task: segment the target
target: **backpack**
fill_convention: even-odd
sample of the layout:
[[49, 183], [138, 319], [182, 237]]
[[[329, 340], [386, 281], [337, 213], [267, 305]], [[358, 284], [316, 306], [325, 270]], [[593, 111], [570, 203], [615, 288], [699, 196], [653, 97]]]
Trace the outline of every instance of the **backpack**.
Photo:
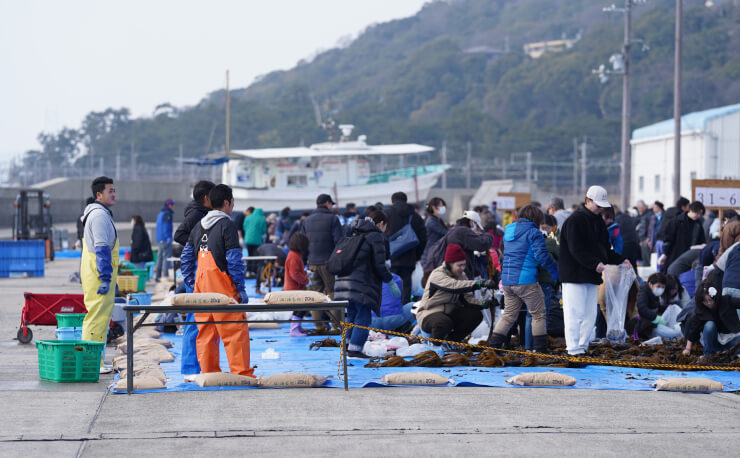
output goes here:
[[401, 228], [389, 237], [390, 255], [391, 258], [395, 258], [404, 253], [418, 246], [420, 242], [411, 225], [413, 214], [409, 216], [408, 223]]
[[353, 271], [358, 262], [357, 256], [361, 247], [365, 240], [365, 235], [358, 235], [357, 234], [344, 238], [338, 242], [328, 260], [326, 266], [329, 273], [339, 276], [347, 276]]
[[433, 270], [441, 265], [444, 260], [445, 253], [447, 246], [447, 238], [448, 232], [441, 238], [439, 240], [429, 247], [426, 257], [422, 263], [422, 267], [425, 272]]

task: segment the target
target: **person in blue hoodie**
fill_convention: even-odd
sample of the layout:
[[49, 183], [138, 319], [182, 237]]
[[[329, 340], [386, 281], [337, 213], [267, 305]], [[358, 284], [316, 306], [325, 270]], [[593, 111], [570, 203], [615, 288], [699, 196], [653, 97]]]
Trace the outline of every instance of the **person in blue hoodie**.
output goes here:
[[158, 215], [156, 223], [156, 240], [158, 244], [158, 254], [155, 272], [155, 278], [158, 282], [162, 275], [168, 276], [169, 265], [168, 258], [172, 256], [173, 232], [173, 214], [174, 200], [168, 199], [164, 204]]
[[522, 304], [526, 304], [532, 318], [533, 345], [536, 352], [547, 353], [546, 311], [544, 295], [538, 281], [538, 266], [542, 265], [552, 276], [553, 282], [558, 280], [558, 267], [547, 249], [540, 227], [544, 220], [544, 215], [540, 209], [532, 205], [527, 205], [520, 210], [518, 220], [506, 226], [504, 234], [504, 253], [502, 267], [502, 277], [504, 300], [504, 310], [488, 342], [489, 346], [500, 349], [510, 329], [517, 321]]

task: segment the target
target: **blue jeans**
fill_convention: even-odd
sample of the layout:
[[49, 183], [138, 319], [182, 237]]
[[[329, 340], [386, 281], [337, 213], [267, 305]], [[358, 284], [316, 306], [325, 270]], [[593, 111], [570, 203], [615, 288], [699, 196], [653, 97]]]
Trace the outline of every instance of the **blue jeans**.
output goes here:
[[[199, 333], [197, 325], [188, 325], [184, 327], [182, 338], [182, 349], [181, 372], [183, 375], [194, 374], [199, 374], [201, 371], [197, 356], [197, 352], [196, 341]], [[188, 313], [186, 317], [186, 322], [194, 322], [195, 318], [193, 313]], [[191, 289], [186, 287], [186, 292], [192, 293]]]
[[371, 327], [386, 330], [393, 330], [398, 328], [408, 322], [414, 322], [415, 320], [411, 310], [414, 302], [410, 302], [402, 307], [402, 313], [382, 317], [372, 316]]
[[168, 242], [158, 242], [158, 255], [156, 264], [155, 269], [155, 279], [158, 280], [163, 275], [167, 278], [170, 264], [166, 259], [172, 256], [172, 241]]
[[[369, 327], [371, 323], [371, 311], [370, 307], [350, 300], [347, 310], [347, 321], [354, 324]], [[348, 350], [361, 351], [369, 334], [369, 330], [351, 327], [347, 332], [347, 337], [349, 340]]]
[[[525, 324], [525, 349], [529, 350], [533, 350], [533, 338], [531, 326], [532, 320], [531, 314], [527, 311], [526, 319]], [[539, 283], [543, 293], [546, 311], [546, 317], [549, 316], [549, 311], [553, 287], [552, 284], [546, 283]]]
[[708, 356], [716, 352], [728, 350], [740, 342], [740, 336], [738, 336], [729, 342], [723, 345], [718, 342], [718, 333], [716, 324], [712, 321], [707, 321], [704, 326], [700, 341], [701, 341], [703, 348], [703, 354]]

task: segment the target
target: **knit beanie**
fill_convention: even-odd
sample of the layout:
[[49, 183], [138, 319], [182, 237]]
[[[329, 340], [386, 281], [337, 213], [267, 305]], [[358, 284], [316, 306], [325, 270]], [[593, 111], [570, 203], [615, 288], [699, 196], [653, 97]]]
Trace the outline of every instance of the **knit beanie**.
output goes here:
[[444, 261], [448, 263], [454, 263], [460, 261], [466, 260], [466, 254], [460, 246], [456, 244], [451, 244], [447, 246], [445, 254]]

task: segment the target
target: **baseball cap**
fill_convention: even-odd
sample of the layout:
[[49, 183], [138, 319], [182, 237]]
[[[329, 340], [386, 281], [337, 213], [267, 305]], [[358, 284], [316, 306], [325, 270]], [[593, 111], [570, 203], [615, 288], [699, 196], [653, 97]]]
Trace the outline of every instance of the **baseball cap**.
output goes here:
[[586, 193], [586, 197], [594, 201], [598, 206], [604, 208], [608, 208], [612, 206], [607, 199], [607, 191], [603, 187], [597, 186], [591, 186]]
[[463, 213], [463, 217], [468, 219], [474, 222], [481, 229], [479, 230], [483, 230], [483, 228], [480, 217], [478, 213], [472, 210], [468, 210]]
[[326, 194], [321, 194], [317, 197], [316, 202], [317, 205], [322, 205], [328, 202], [332, 203], [333, 205], [337, 204], [332, 199], [330, 195]]
[[174, 205], [174, 201], [171, 199], [167, 199], [169, 200], [166, 200], [165, 204], [168, 205]]

